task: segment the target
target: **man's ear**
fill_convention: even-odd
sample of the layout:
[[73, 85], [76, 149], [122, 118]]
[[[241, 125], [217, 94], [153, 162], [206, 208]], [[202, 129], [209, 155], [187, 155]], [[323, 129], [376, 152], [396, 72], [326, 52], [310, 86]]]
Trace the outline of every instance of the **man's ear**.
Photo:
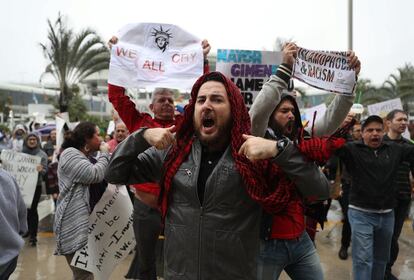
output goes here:
[[151, 104], [149, 104], [149, 109], [152, 110], [150, 111], [154, 113], [154, 106], [151, 102]]
[[391, 123], [391, 121], [389, 120], [385, 120], [385, 124], [384, 122], [385, 125], [383, 125], [384, 131], [386, 127], [387, 128], [390, 127]]

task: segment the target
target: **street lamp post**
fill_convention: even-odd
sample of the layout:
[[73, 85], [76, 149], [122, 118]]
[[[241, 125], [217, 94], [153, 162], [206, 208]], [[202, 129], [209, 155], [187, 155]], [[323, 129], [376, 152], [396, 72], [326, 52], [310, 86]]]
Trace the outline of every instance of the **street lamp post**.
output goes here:
[[348, 50], [352, 50], [353, 48], [353, 0], [348, 0]]

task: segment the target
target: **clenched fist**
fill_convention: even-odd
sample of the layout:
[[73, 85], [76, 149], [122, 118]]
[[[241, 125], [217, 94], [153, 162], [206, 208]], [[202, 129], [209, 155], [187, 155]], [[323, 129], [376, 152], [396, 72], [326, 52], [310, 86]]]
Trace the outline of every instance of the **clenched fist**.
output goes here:
[[175, 143], [175, 139], [174, 134], [176, 130], [176, 128], [174, 124], [173, 126], [166, 128], [152, 128], [145, 130], [143, 137], [151, 146], [153, 146], [158, 149], [161, 150], [168, 148], [171, 144]]
[[240, 155], [244, 155], [251, 161], [261, 160], [271, 158], [277, 156], [278, 152], [276, 145], [276, 141], [266, 139], [261, 137], [257, 137], [249, 135], [243, 134], [245, 141], [240, 148], [239, 153]]

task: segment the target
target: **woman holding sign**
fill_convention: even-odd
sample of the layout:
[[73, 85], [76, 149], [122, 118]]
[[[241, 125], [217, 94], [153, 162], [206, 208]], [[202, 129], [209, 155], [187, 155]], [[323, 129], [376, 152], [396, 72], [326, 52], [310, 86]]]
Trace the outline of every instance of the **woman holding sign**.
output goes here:
[[39, 219], [38, 214], [37, 208], [40, 198], [42, 190], [42, 184], [44, 176], [47, 171], [47, 156], [45, 152], [40, 148], [40, 141], [38, 137], [35, 133], [30, 133], [25, 139], [23, 145], [22, 152], [28, 154], [41, 157], [41, 164], [37, 168], [38, 173], [38, 177], [35, 191], [31, 206], [28, 210], [27, 216], [28, 226], [29, 241], [31, 246], [36, 246], [37, 242], [37, 235]]
[[[75, 252], [83, 247], [87, 244], [88, 234], [88, 218], [90, 213], [89, 196], [89, 188], [92, 184], [101, 182], [104, 178], [104, 173], [109, 161], [108, 146], [106, 143], [101, 144], [101, 140], [99, 136], [99, 131], [96, 125], [90, 122], [81, 122], [76, 127], [73, 132], [68, 134], [62, 145], [63, 152], [61, 153], [58, 166], [59, 190], [59, 194], [54, 224], [54, 230], [56, 237], [57, 246], [55, 254], [65, 256], [69, 265]], [[92, 273], [81, 269], [70, 266], [73, 273], [73, 279], [93, 279]], [[89, 157], [99, 150], [102, 151], [95, 164], [91, 163]]]

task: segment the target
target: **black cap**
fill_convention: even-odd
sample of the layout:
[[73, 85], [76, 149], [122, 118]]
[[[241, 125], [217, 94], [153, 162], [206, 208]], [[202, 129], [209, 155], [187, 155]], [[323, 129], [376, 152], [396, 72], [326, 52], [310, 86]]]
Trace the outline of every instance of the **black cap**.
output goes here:
[[383, 120], [380, 116], [376, 115], [372, 115], [370, 116], [362, 122], [361, 126], [361, 130], [365, 130], [363, 129], [369, 124], [373, 122], [381, 123], [383, 126]]

